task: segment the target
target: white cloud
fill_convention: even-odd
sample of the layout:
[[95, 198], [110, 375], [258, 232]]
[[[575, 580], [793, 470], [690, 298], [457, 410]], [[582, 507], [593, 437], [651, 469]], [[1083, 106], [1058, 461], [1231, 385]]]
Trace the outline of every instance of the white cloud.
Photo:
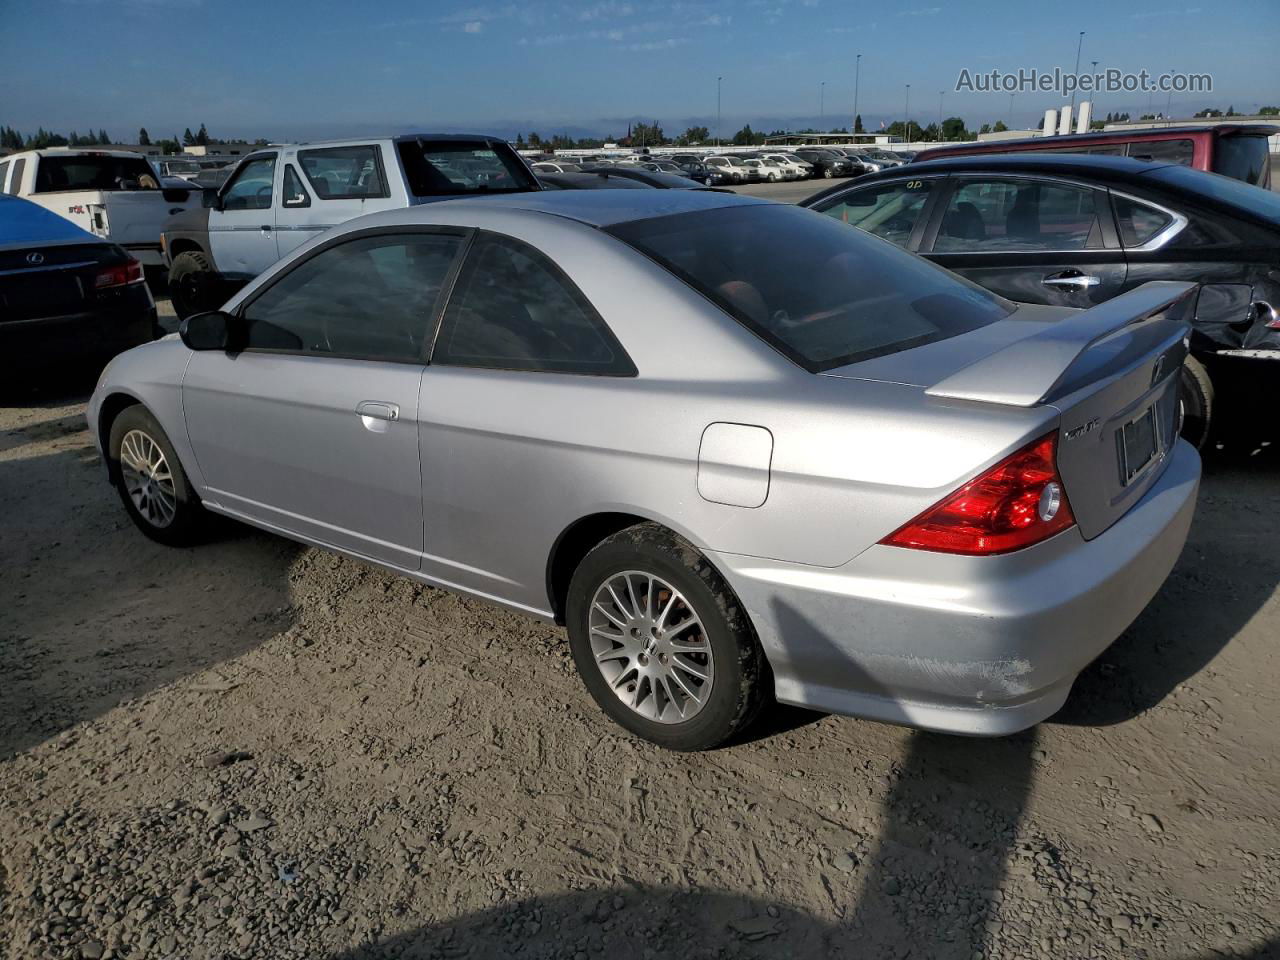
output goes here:
[[632, 51], [642, 52], [672, 49], [683, 44], [690, 42], [687, 38], [669, 38], [664, 40], [629, 44], [625, 49]]
[[464, 32], [471, 34], [478, 34], [482, 32], [484, 28], [484, 23], [481, 21], [469, 21], [464, 24], [463, 28]]
[[581, 21], [587, 21], [611, 19], [630, 16], [635, 12], [631, 4], [614, 0], [603, 0], [580, 11], [577, 18]]

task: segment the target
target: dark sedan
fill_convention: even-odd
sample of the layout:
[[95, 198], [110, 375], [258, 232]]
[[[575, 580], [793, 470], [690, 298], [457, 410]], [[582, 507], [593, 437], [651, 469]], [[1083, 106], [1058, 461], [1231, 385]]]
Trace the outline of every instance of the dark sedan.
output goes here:
[[598, 166], [583, 166], [583, 172], [611, 179], [626, 179], [642, 183], [648, 186], [663, 189], [705, 189], [700, 183], [686, 176], [667, 173], [657, 170], [650, 170], [640, 164], [611, 164]]
[[1191, 280], [1201, 283], [1193, 324], [1192, 353], [1183, 373], [1184, 436], [1201, 446], [1207, 438], [1214, 413], [1214, 376], [1220, 356], [1280, 360], [1280, 195], [1239, 181], [1178, 165], [1107, 156], [1014, 154], [925, 161], [872, 175], [809, 198], [801, 204], [859, 227], [925, 257], [1013, 301], [1087, 308], [1152, 280]]
[[63, 370], [104, 361], [119, 352], [153, 339], [157, 333], [155, 304], [146, 285], [141, 264], [120, 247], [92, 235], [42, 207], [15, 196], [0, 194], [0, 382], [26, 379], [52, 369]]

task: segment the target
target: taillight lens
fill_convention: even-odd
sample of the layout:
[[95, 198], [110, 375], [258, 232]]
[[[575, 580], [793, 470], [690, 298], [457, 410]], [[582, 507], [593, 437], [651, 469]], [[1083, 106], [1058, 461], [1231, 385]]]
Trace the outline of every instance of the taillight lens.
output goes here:
[[1075, 521], [1056, 466], [1057, 432], [1038, 439], [973, 480], [880, 542], [887, 545], [949, 553], [979, 556], [1005, 553], [1032, 545], [1073, 526]]
[[126, 263], [103, 270], [96, 275], [95, 288], [100, 290], [107, 288], [142, 282], [143, 278], [143, 268], [139, 261], [130, 258]]

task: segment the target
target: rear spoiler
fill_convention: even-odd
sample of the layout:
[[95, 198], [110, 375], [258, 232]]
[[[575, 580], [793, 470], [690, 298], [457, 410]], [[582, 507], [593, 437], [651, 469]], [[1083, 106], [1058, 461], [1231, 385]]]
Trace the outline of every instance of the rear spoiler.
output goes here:
[[926, 390], [926, 396], [1030, 407], [1043, 403], [1072, 379], [1073, 369], [1091, 347], [1125, 328], [1156, 320], [1133, 353], [1147, 354], [1156, 339], [1186, 336], [1197, 284], [1190, 282], [1152, 281], [1101, 304], [1050, 325], [1041, 332], [1018, 341], [954, 373]]

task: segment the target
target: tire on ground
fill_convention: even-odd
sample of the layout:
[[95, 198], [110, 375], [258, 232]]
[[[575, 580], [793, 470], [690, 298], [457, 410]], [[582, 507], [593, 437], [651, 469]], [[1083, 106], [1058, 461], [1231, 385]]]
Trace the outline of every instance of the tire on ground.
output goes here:
[[1198, 449], [1203, 449], [1208, 440], [1211, 431], [1214, 408], [1214, 388], [1208, 373], [1204, 366], [1193, 357], [1187, 356], [1180, 375], [1179, 394], [1182, 415], [1181, 436]]
[[[767, 663], [746, 611], [718, 572], [691, 544], [656, 523], [643, 523], [623, 530], [601, 542], [588, 553], [573, 574], [567, 597], [566, 616], [571, 650], [581, 678], [598, 705], [617, 723], [638, 736], [673, 750], [690, 751], [715, 748], [750, 726], [768, 697]], [[595, 659], [590, 638], [590, 614], [596, 593], [611, 578], [625, 571], [640, 571], [661, 577], [683, 594], [698, 617], [713, 658], [711, 690], [705, 705], [689, 719], [666, 724], [640, 715], [614, 693]]]
[[168, 276], [168, 284], [171, 301], [179, 318], [183, 319], [194, 314], [217, 309], [225, 299], [223, 295], [225, 288], [221, 278], [206, 255], [199, 251], [185, 251], [173, 259]]
[[[168, 546], [187, 546], [199, 541], [206, 515], [169, 439], [152, 414], [140, 403], [123, 409], [111, 424], [107, 446], [110, 476], [132, 521], [149, 538]], [[121, 449], [126, 437], [132, 434], [136, 440], [139, 434], [151, 440], [160, 451], [166, 470], [157, 470], [157, 476], [168, 475], [170, 481], [165, 492], [171, 492], [174, 503], [172, 516], [167, 522], [159, 523], [148, 517], [135, 501], [126, 481], [126, 473], [131, 469], [121, 462]]]

